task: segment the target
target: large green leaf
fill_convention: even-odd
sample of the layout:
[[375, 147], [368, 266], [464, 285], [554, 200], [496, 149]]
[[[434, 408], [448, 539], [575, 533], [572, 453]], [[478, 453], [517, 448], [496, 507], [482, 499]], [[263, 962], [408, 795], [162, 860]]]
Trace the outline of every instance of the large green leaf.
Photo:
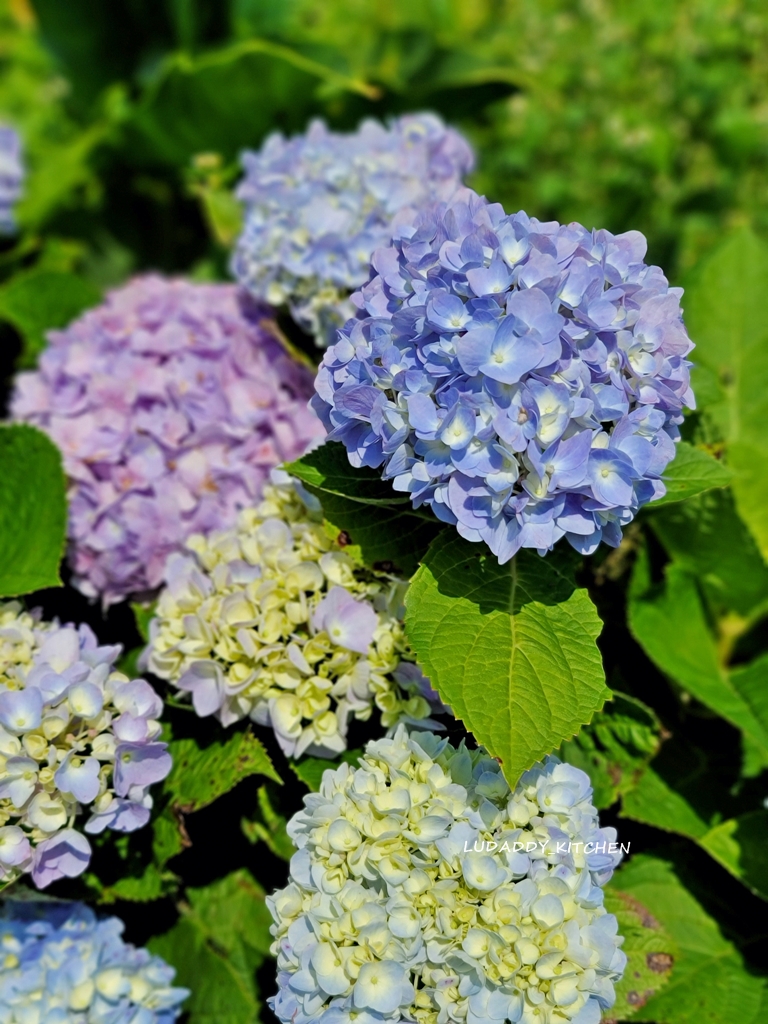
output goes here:
[[748, 971], [737, 948], [721, 934], [717, 924], [686, 889], [670, 863], [645, 855], [636, 855], [614, 875], [611, 887], [638, 901], [667, 932], [679, 950], [668, 984], [636, 1010], [633, 1020], [661, 1024], [760, 1024], [765, 1006], [766, 982]]
[[485, 547], [468, 542], [448, 530], [434, 540], [406, 595], [406, 630], [419, 661], [443, 700], [500, 763], [511, 786], [523, 771], [569, 738], [599, 710], [610, 695], [596, 642], [602, 625], [586, 591], [575, 587], [572, 560], [567, 552], [555, 552], [544, 558], [524, 550], [509, 563], [501, 566]]
[[66, 503], [66, 485], [59, 451], [44, 433], [28, 425], [15, 424], [0, 426], [0, 597], [20, 595], [46, 587], [61, 585], [59, 567], [65, 543], [67, 510]]
[[589, 725], [585, 725], [574, 738], [562, 744], [559, 754], [563, 760], [583, 770], [589, 775], [593, 788], [593, 802], [598, 809], [607, 808], [633, 786], [649, 761], [660, 748], [660, 723], [651, 709], [634, 698], [615, 692], [602, 711], [596, 713]]
[[676, 447], [675, 459], [668, 465], [663, 477], [667, 490], [665, 496], [652, 503], [649, 508], [654, 509], [662, 505], [678, 502], [714, 488], [721, 488], [728, 485], [733, 475], [729, 468], [704, 449], [681, 441]]
[[100, 292], [91, 282], [73, 273], [34, 269], [15, 276], [0, 289], [0, 318], [10, 321], [18, 330], [22, 336], [24, 344], [21, 363], [25, 367], [33, 366], [39, 353], [44, 349], [46, 343], [45, 334], [49, 330], [66, 326], [85, 309], [97, 304], [100, 299]]
[[232, 160], [243, 147], [258, 145], [266, 134], [279, 126], [284, 130], [302, 130], [309, 115], [319, 108], [317, 94], [320, 87], [338, 91], [348, 90], [370, 98], [377, 91], [361, 81], [349, 78], [284, 46], [261, 39], [250, 39], [197, 57], [179, 52], [166, 60], [135, 110], [133, 124], [148, 155], [177, 166], [185, 166], [196, 153], [214, 151]]
[[639, 779], [634, 787], [623, 796], [622, 815], [648, 825], [692, 839], [728, 871], [764, 899], [768, 899], [768, 811], [762, 810], [752, 812], [714, 824], [707, 822], [685, 796], [649, 767]]
[[327, 442], [300, 459], [285, 466], [286, 470], [301, 481], [321, 501], [324, 514], [329, 523], [346, 534], [350, 542], [359, 548], [362, 559], [369, 565], [385, 564], [407, 576], [411, 575], [433, 539], [443, 526], [431, 513], [412, 509], [409, 498], [394, 491], [390, 483], [383, 481], [377, 471], [366, 468], [356, 469], [350, 466], [343, 444]]
[[713, 609], [731, 611], [746, 617], [757, 615], [768, 602], [768, 569], [751, 534], [737, 514], [731, 490], [713, 490], [686, 501], [663, 508], [649, 517], [650, 526], [679, 565], [698, 578]]
[[268, 952], [270, 915], [266, 907], [263, 890], [247, 871], [241, 870], [203, 889], [189, 889], [187, 893], [190, 903], [182, 908], [182, 917], [170, 932], [150, 940], [149, 948], [177, 969], [175, 984], [189, 987], [191, 994], [185, 1008], [190, 1014], [190, 1024], [255, 1024], [260, 1018], [260, 1005], [255, 973]]
[[647, 552], [643, 548], [636, 561], [630, 587], [628, 611], [630, 630], [660, 671], [670, 676], [694, 697], [748, 735], [753, 742], [768, 752], [768, 734], [734, 686], [719, 660], [717, 648], [710, 632], [695, 580], [674, 562], [667, 566], [664, 584], [651, 584]]
[[616, 985], [616, 1002], [605, 1019], [605, 1024], [610, 1020], [624, 1020], [632, 1015], [667, 983], [679, 953], [676, 943], [661, 925], [639, 901], [618, 889], [615, 880], [605, 891], [605, 908], [617, 917], [619, 925], [619, 933], [624, 939], [622, 950], [627, 955], [628, 961], [622, 980]]
[[768, 434], [764, 428], [768, 418], [768, 330], [763, 313], [765, 295], [768, 288], [768, 246], [748, 228], [734, 231], [705, 263], [688, 289], [686, 300], [686, 319], [692, 337], [698, 345], [693, 358], [718, 379], [721, 399], [708, 409], [715, 417], [727, 440], [729, 464], [734, 471], [733, 487], [739, 512], [750, 527], [764, 556], [768, 559], [768, 516], [764, 513], [768, 503]]
[[168, 747], [173, 758], [173, 768], [164, 785], [165, 791], [170, 794], [174, 806], [184, 813], [191, 813], [209, 805], [244, 779], [255, 774], [263, 775], [278, 783], [282, 781], [276, 771], [261, 741], [249, 731], [238, 731], [224, 740], [218, 740], [206, 747], [201, 747], [196, 740], [189, 738], [172, 740]]

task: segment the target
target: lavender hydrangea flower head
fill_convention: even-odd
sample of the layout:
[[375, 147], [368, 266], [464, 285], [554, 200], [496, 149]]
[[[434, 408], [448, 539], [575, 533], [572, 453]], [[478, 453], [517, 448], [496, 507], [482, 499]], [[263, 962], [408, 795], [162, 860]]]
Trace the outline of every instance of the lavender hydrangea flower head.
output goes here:
[[614, 547], [640, 506], [664, 494], [663, 472], [674, 455], [683, 406], [694, 407], [686, 357], [692, 347], [681, 318], [679, 289], [671, 288], [660, 269], [643, 263], [646, 241], [638, 231], [618, 235], [512, 215], [468, 189], [398, 225], [392, 245], [373, 254], [374, 277], [354, 297], [360, 313], [344, 327], [319, 370], [313, 402], [332, 439], [345, 443], [352, 465], [379, 467], [397, 490], [409, 493], [415, 506], [425, 504], [469, 541], [485, 541], [502, 563], [526, 546], [545, 553], [563, 536], [580, 552], [591, 554], [602, 540]]
[[123, 922], [115, 917], [100, 919], [86, 905], [59, 902], [9, 901], [4, 904], [0, 920], [0, 1019], [10, 1024], [173, 1024], [181, 1012], [181, 1005], [190, 993], [187, 989], [172, 986], [175, 970], [158, 957], [122, 941]]
[[11, 234], [16, 228], [13, 210], [14, 205], [21, 196], [24, 174], [24, 170], [21, 158], [21, 145], [19, 137], [15, 130], [6, 126], [0, 126], [0, 234]]
[[372, 119], [364, 122], [355, 134], [332, 133], [322, 121], [314, 121], [305, 135], [286, 140], [281, 134], [270, 135], [259, 152], [245, 152], [243, 159], [246, 174], [236, 193], [246, 206], [246, 224], [233, 258], [233, 274], [256, 297], [277, 306], [287, 304], [294, 319], [324, 347], [335, 339], [336, 329], [355, 313], [348, 296], [368, 279], [371, 253], [389, 242], [394, 225], [424, 203], [450, 197], [474, 163], [472, 151], [461, 135], [430, 113], [400, 117], [387, 128]]
[[190, 694], [198, 715], [216, 715], [225, 726], [248, 716], [260, 724], [271, 725], [286, 756], [299, 757], [303, 752], [334, 756], [345, 749], [349, 717], [367, 721], [376, 705], [387, 728], [403, 720], [430, 727], [429, 714], [445, 709], [412, 659], [405, 640], [400, 609], [405, 583], [384, 574], [366, 570], [326, 531], [317, 502], [290, 481], [286, 474], [276, 471], [260, 505], [242, 512], [237, 527], [188, 539], [188, 554], [173, 554], [168, 561], [166, 586], [160, 593], [156, 617], [151, 621], [147, 663], [152, 672]]
[[614, 985], [627, 965], [615, 916], [604, 910], [602, 889], [622, 856], [613, 828], [600, 828], [587, 775], [551, 756], [525, 773], [512, 791], [495, 761], [483, 751], [456, 747], [430, 733], [409, 733], [400, 725], [393, 737], [369, 743], [357, 769], [345, 764], [324, 773], [319, 793], [305, 796], [305, 807], [289, 821], [288, 832], [298, 849], [291, 860], [289, 885], [268, 898], [278, 971], [278, 993], [268, 1002], [284, 1024], [379, 1024], [404, 1020], [427, 1024], [505, 1024], [596, 1024], [615, 1001]]
[[255, 502], [271, 467], [302, 454], [321, 429], [306, 403], [311, 389], [311, 372], [294, 362], [259, 322], [270, 314], [246, 297], [241, 305], [235, 286], [200, 284], [146, 275], [111, 293], [103, 305], [83, 315], [64, 331], [53, 331], [37, 371], [19, 375], [12, 413], [43, 428], [61, 448], [70, 484], [70, 558], [76, 585], [88, 596], [101, 595], [105, 605], [159, 586], [167, 556], [194, 532], [233, 525], [239, 509]]
[[40, 621], [38, 614], [23, 611], [18, 601], [0, 604], [0, 882], [11, 881], [27, 871], [40, 889], [61, 878], [78, 876], [87, 868], [92, 850], [84, 833], [75, 828], [76, 820], [87, 811], [84, 831], [94, 835], [108, 828], [125, 833], [147, 825], [152, 805], [151, 786], [167, 776], [172, 762], [165, 743], [158, 742], [162, 702], [147, 681], [129, 678], [113, 668], [121, 647], [99, 646], [91, 628]]

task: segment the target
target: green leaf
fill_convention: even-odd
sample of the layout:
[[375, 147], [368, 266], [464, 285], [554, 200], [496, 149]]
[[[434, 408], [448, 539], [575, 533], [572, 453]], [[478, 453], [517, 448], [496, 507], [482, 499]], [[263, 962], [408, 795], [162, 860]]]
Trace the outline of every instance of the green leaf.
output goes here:
[[[747, 227], [733, 232], [702, 266], [686, 294], [686, 319], [692, 338], [698, 344], [693, 359], [718, 377], [722, 398], [711, 410], [726, 437], [729, 467], [734, 471], [733, 488], [739, 512], [751, 530], [764, 556], [768, 559], [768, 516], [764, 513], [768, 503], [768, 434], [764, 428], [768, 418], [768, 331], [763, 314], [764, 297], [768, 288], [768, 246]], [[696, 373], [692, 381], [696, 388]]]
[[265, 903], [264, 892], [246, 870], [240, 870], [203, 889], [188, 889], [190, 905], [182, 907], [182, 917], [170, 932], [150, 940], [148, 948], [176, 968], [175, 984], [190, 988], [191, 994], [185, 1008], [190, 1014], [190, 1024], [255, 1024], [259, 1019], [260, 1004], [255, 973], [270, 949], [269, 926], [271, 919]]
[[574, 738], [563, 743], [559, 752], [561, 759], [585, 771], [590, 777], [594, 791], [593, 802], [598, 809], [607, 808], [634, 785], [649, 761], [658, 751], [660, 743], [660, 724], [653, 711], [636, 699], [614, 691], [612, 698]]
[[341, 762], [346, 762], [354, 767], [358, 766], [359, 758], [364, 754], [362, 749], [344, 751], [337, 760], [333, 761], [314, 757], [305, 757], [297, 762], [290, 761], [290, 767], [298, 778], [313, 792], [319, 792], [323, 774], [327, 770], [336, 770]]
[[669, 553], [680, 566], [698, 578], [710, 604], [715, 609], [732, 610], [743, 616], [752, 616], [768, 603], [768, 567], [763, 561], [754, 539], [736, 512], [731, 490], [715, 490], [660, 510], [649, 517], [651, 527]]
[[754, 715], [768, 734], [768, 654], [762, 654], [747, 665], [739, 666], [731, 671], [730, 676], [731, 683], [747, 704]]
[[678, 502], [714, 488], [723, 488], [731, 482], [733, 474], [729, 468], [704, 449], [682, 441], [677, 444], [675, 457], [662, 475], [667, 491], [663, 497], [653, 502], [648, 508], [652, 510], [664, 505]]
[[699, 701], [743, 731], [756, 743], [768, 752], [768, 734], [735, 688], [719, 661], [717, 649], [709, 630], [701, 600], [694, 579], [674, 562], [667, 566], [664, 585], [651, 584], [647, 552], [642, 548], [636, 561], [630, 586], [628, 612], [629, 624], [632, 634], [659, 669], [677, 682]]
[[499, 759], [508, 782], [514, 786], [520, 774], [579, 730], [610, 697], [596, 640], [602, 625], [586, 590], [578, 589], [573, 580], [573, 560], [567, 552], [553, 552], [545, 558], [523, 550], [511, 562], [501, 566], [485, 547], [468, 542], [447, 530], [434, 540], [406, 595], [406, 631], [420, 663], [443, 700], [492, 755]]
[[702, 818], [686, 798], [657, 774], [650, 767], [623, 799], [622, 815], [654, 827], [692, 839], [731, 874], [762, 898], [768, 899], [768, 812], [760, 810], [726, 820], [712, 826]]
[[236, 732], [225, 740], [216, 741], [206, 747], [200, 747], [195, 739], [187, 738], [171, 741], [169, 748], [173, 758], [173, 768], [164, 785], [165, 792], [170, 794], [174, 806], [184, 813], [191, 813], [209, 805], [244, 779], [255, 774], [263, 775], [278, 783], [282, 783], [262, 743], [250, 731]]
[[286, 830], [286, 818], [278, 813], [272, 806], [267, 785], [262, 785], [257, 792], [259, 817], [255, 819], [241, 818], [241, 827], [244, 834], [249, 841], [255, 845], [261, 840], [274, 855], [288, 862], [295, 852], [295, 847]]
[[65, 327], [84, 310], [97, 304], [101, 297], [99, 289], [89, 281], [73, 273], [50, 270], [33, 269], [13, 276], [0, 290], [0, 318], [9, 321], [21, 334], [24, 345], [20, 361], [21, 366], [27, 368], [34, 366], [38, 355], [45, 349], [47, 331]]
[[120, 879], [112, 885], [104, 887], [92, 875], [86, 876], [86, 882], [97, 891], [99, 904], [109, 905], [119, 900], [143, 903], [156, 900], [174, 891], [176, 887], [176, 876], [169, 872], [161, 872], [155, 864], [149, 864], [141, 876], [127, 876]]
[[22, 424], [0, 426], [0, 597], [16, 596], [47, 587], [60, 586], [59, 566], [64, 550], [67, 517], [66, 486], [60, 452], [45, 434], [33, 427]]
[[317, 93], [320, 87], [356, 93], [370, 98], [377, 91], [363, 82], [343, 75], [282, 45], [259, 39], [250, 39], [197, 57], [182, 52], [170, 56], [163, 64], [135, 110], [133, 125], [139, 136], [138, 142], [147, 157], [177, 166], [185, 166], [195, 154], [212, 151], [223, 155], [226, 160], [234, 158], [243, 147], [257, 146], [266, 134], [278, 125], [285, 131], [302, 131], [309, 115], [318, 109]]
[[613, 1020], [624, 1020], [632, 1015], [668, 982], [675, 962], [679, 954], [677, 945], [662, 926], [639, 901], [617, 888], [615, 878], [605, 890], [605, 906], [607, 911], [615, 915], [619, 924], [619, 934], [625, 939], [621, 949], [627, 955], [628, 963], [622, 979], [616, 986], [616, 1002], [607, 1015]]
[[359, 548], [362, 561], [374, 567], [383, 563], [391, 570], [398, 569], [406, 578], [411, 575], [434, 538], [444, 527], [431, 513], [414, 510], [408, 497], [397, 494], [387, 481], [382, 481], [376, 470], [351, 468], [343, 445], [333, 442], [328, 442], [296, 461], [285, 465], [286, 471], [300, 480], [321, 502], [326, 519], [338, 530], [344, 531], [351, 543]]
[[654, 857], [637, 854], [614, 875], [611, 887], [637, 901], [665, 929], [678, 949], [671, 976], [664, 988], [636, 1009], [633, 1020], [658, 1024], [758, 1024], [763, 1020], [762, 1011], [766, 994], [766, 981], [748, 971], [737, 948], [722, 935], [716, 923], [685, 888], [670, 863]]
[[146, 644], [150, 639], [149, 626], [156, 613], [156, 601], [146, 604], [131, 602], [130, 606], [133, 613], [137, 631]]

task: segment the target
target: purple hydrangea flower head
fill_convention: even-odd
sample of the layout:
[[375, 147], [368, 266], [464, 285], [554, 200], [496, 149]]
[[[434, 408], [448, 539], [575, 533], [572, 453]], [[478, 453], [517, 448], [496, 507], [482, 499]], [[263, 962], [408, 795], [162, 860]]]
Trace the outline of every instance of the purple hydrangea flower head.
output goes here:
[[[132, 831], [148, 823], [152, 801], [149, 788], [169, 773], [172, 762], [165, 743], [158, 741], [163, 703], [145, 680], [132, 680], [113, 668], [121, 647], [99, 647], [90, 628], [40, 621], [39, 614], [23, 611], [17, 602], [0, 604], [0, 791], [5, 823], [0, 830], [0, 883], [11, 881], [28, 871], [37, 887], [44, 888], [59, 878], [79, 876], [89, 864], [91, 847], [85, 833], [95, 834], [104, 830]], [[88, 814], [81, 831], [76, 827], [82, 815]]]
[[14, 205], [21, 196], [24, 175], [24, 169], [21, 158], [21, 145], [19, 137], [15, 130], [7, 126], [0, 126], [0, 234], [11, 234], [16, 228], [13, 210]]
[[[365, 569], [345, 545], [329, 536], [318, 502], [282, 471], [276, 470], [259, 506], [243, 510], [234, 529], [190, 537], [186, 553], [173, 554], [168, 561], [165, 587], [161, 590], [145, 656], [150, 670], [189, 696], [198, 716], [215, 715], [225, 727], [245, 717], [272, 728], [283, 751], [291, 758], [307, 753], [333, 757], [346, 749], [349, 719], [367, 720], [378, 707], [384, 727], [393, 729], [401, 720], [440, 730], [430, 716], [446, 710], [414, 661], [404, 635], [402, 603], [406, 583], [388, 574]], [[120, 769], [120, 782], [134, 768]]]
[[41, 357], [39, 370], [19, 376], [12, 413], [43, 428], [61, 449], [70, 483], [70, 558], [76, 586], [89, 596], [101, 595], [105, 605], [159, 586], [167, 555], [195, 531], [231, 526], [239, 509], [257, 500], [270, 468], [301, 455], [322, 429], [306, 404], [311, 390], [311, 373], [292, 359], [262, 324], [271, 314], [228, 285], [198, 284], [149, 276], [135, 279], [64, 330], [51, 332], [49, 347]]
[[474, 157], [466, 140], [432, 114], [413, 114], [398, 118], [388, 128], [373, 120], [364, 121], [355, 134], [332, 133], [322, 121], [314, 121], [305, 134], [288, 140], [278, 133], [269, 137], [259, 152], [246, 152], [243, 157], [245, 176], [236, 193], [246, 206], [246, 224], [233, 258], [233, 271], [238, 280], [257, 298], [278, 306], [287, 305], [294, 319], [311, 334], [323, 348], [334, 340], [336, 331], [354, 312], [348, 296], [368, 279], [371, 253], [389, 242], [395, 224], [426, 203], [449, 198], [473, 165]]
[[65, 902], [17, 901], [9, 900], [4, 903], [1, 915], [3, 958], [0, 964], [0, 1018], [7, 1022], [30, 1021], [49, 1024], [174, 1024], [190, 991], [171, 985], [176, 971], [157, 956], [122, 941], [123, 923], [116, 917], [100, 919], [85, 905]]
[[[399, 726], [390, 737], [368, 743], [357, 765], [325, 770], [318, 793], [309, 795], [286, 828], [298, 851], [291, 858], [289, 884], [269, 897], [279, 993], [267, 1001], [282, 1024], [340, 1024], [408, 1021], [493, 1022], [598, 1024], [615, 1000], [614, 986], [627, 966], [616, 917], [605, 910], [603, 888], [623, 855], [613, 827], [601, 827], [587, 774], [552, 757], [532, 767], [511, 790], [497, 763], [485, 751]], [[342, 910], [344, 925], [335, 932], [328, 927], [327, 903]], [[446, 927], [447, 915], [464, 927]], [[382, 819], [387, 824], [386, 842], [381, 843]]]
[[485, 541], [503, 563], [524, 546], [545, 552], [564, 536], [579, 552], [592, 553], [601, 541], [615, 546], [639, 507], [665, 493], [663, 474], [674, 453], [684, 406], [694, 407], [687, 357], [692, 347], [681, 318], [680, 289], [670, 288], [660, 268], [644, 264], [645, 238], [636, 231], [616, 236], [574, 224], [542, 223], [521, 212], [511, 216], [467, 188], [397, 224], [392, 245], [373, 254], [373, 277], [353, 298], [359, 310], [326, 353], [317, 377], [314, 404], [332, 440], [342, 441], [353, 465], [379, 467], [397, 490], [410, 494], [415, 507], [425, 504], [469, 541]]

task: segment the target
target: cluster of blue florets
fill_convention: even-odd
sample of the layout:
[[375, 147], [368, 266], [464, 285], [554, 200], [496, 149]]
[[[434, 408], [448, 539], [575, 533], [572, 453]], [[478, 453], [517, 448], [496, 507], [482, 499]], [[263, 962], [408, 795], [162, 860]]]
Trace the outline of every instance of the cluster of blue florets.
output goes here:
[[379, 467], [397, 490], [409, 493], [415, 507], [426, 504], [470, 541], [484, 540], [503, 563], [524, 546], [547, 552], [563, 535], [580, 553], [591, 554], [602, 540], [615, 546], [640, 506], [666, 493], [662, 475], [674, 454], [683, 407], [694, 405], [686, 356], [693, 347], [681, 319], [680, 289], [670, 288], [660, 268], [643, 263], [647, 243], [639, 232], [589, 231], [577, 224], [542, 223], [521, 212], [511, 216], [467, 188], [447, 202], [435, 204], [397, 226], [392, 245], [373, 254], [373, 277], [354, 297], [360, 313], [347, 323], [319, 369], [313, 403], [332, 439], [344, 442], [352, 465]]
[[322, 121], [314, 121], [305, 134], [287, 140], [279, 133], [269, 136], [259, 152], [245, 152], [243, 159], [246, 174], [236, 193], [248, 209], [245, 228], [234, 255], [233, 270], [238, 280], [256, 297], [275, 306], [287, 306], [294, 320], [325, 346], [335, 340], [336, 331], [355, 312], [348, 296], [368, 279], [371, 253], [389, 242], [396, 221], [429, 201], [449, 199], [473, 164], [473, 152], [464, 138], [432, 114], [404, 115], [387, 127], [373, 120], [364, 121], [356, 133], [332, 133]]
[[19, 136], [15, 130], [6, 126], [0, 126], [0, 234], [8, 234], [13, 232], [16, 227], [13, 209], [15, 204], [21, 195], [24, 177], [24, 169], [21, 158], [21, 144]]
[[117, 918], [100, 919], [85, 905], [55, 902], [10, 902], [5, 905], [0, 920], [0, 1019], [6, 1024], [171, 1024], [179, 1015], [188, 990], [171, 986], [175, 971], [158, 957], [123, 942], [123, 923]]

